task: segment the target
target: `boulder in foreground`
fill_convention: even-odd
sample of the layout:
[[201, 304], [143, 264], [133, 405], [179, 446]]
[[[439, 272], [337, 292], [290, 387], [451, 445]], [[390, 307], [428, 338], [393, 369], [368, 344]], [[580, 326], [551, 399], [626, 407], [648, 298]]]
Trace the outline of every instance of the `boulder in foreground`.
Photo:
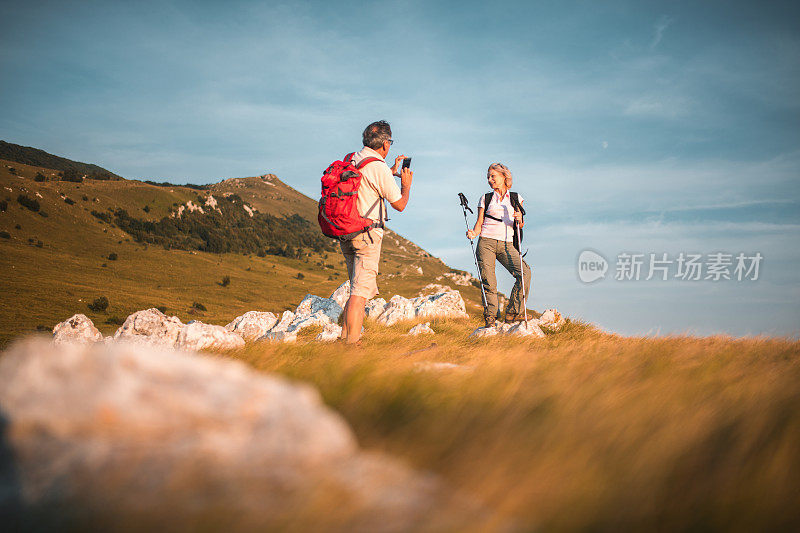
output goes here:
[[448, 493], [439, 478], [413, 471], [383, 454], [361, 452], [345, 420], [324, 405], [315, 389], [252, 370], [243, 363], [136, 343], [55, 346], [50, 342], [29, 339], [0, 356], [0, 413], [3, 424], [0, 460], [0, 510], [31, 528], [50, 521], [65, 529], [147, 529], [304, 530], [316, 525], [315, 529], [376, 531], [457, 530], [473, 522], [480, 512], [464, 498]]

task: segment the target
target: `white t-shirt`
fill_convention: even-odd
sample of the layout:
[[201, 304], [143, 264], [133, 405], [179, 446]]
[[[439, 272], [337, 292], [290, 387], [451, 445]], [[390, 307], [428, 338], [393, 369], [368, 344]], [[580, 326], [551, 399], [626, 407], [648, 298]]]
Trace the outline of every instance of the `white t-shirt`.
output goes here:
[[[389, 203], [394, 203], [402, 197], [400, 189], [393, 176], [389, 167], [376, 151], [368, 147], [364, 147], [361, 151], [355, 153], [352, 159], [353, 163], [357, 165], [360, 161], [369, 157], [376, 157], [381, 161], [369, 163], [361, 168], [362, 181], [358, 191], [357, 208], [361, 216], [378, 221], [381, 215], [381, 206], [382, 198], [388, 200]], [[382, 209], [384, 222], [386, 218], [386, 205]], [[382, 233], [381, 229], [377, 230]]]
[[[510, 192], [506, 192], [502, 199], [498, 193], [494, 191], [489, 207], [484, 213], [503, 220], [500, 222], [484, 216], [483, 222], [481, 228], [481, 237], [490, 238], [508, 242], [513, 242], [513, 229], [514, 223], [513, 214], [514, 210], [510, 200]], [[486, 196], [482, 194], [478, 203], [478, 207], [486, 209], [484, 202]], [[518, 196], [519, 201], [522, 205], [524, 201], [521, 195]]]

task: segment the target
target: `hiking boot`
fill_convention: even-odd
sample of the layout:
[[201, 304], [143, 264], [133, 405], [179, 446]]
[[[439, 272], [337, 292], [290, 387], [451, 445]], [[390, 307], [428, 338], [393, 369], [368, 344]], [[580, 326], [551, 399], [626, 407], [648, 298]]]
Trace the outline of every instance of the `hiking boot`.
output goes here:
[[523, 321], [525, 319], [524, 315], [520, 314], [518, 314], [511, 312], [513, 313], [506, 313], [504, 320], [505, 323], [511, 323]]
[[485, 319], [485, 328], [491, 328], [496, 326], [496, 318], [494, 317], [484, 317]]

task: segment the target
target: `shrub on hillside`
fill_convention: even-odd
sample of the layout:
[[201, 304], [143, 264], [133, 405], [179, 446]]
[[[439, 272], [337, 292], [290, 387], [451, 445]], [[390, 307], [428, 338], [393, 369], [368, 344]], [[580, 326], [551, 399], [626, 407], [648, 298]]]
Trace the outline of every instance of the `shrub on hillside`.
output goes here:
[[113, 252], [107, 256], [107, 259], [114, 261], [118, 259], [118, 257], [117, 253]]
[[298, 272], [296, 276], [297, 279], [301, 280], [305, 278], [305, 276], [302, 272]]
[[43, 211], [39, 211], [38, 214], [43, 217], [47, 217], [50, 215], [47, 212]]
[[0, 231], [0, 238], [6, 239], [10, 239], [11, 238], [11, 234], [7, 231]]
[[109, 304], [109, 300], [105, 296], [102, 296], [94, 300], [94, 301], [86, 306], [91, 310], [97, 312], [104, 312], [108, 308]]
[[75, 203], [75, 201], [68, 197], [66, 197], [63, 201], [69, 205], [74, 205]]
[[4, 200], [0, 201], [0, 212], [4, 212], [7, 211], [8, 207], [8, 202], [7, 200]]
[[24, 207], [32, 211], [37, 212], [40, 210], [40, 204], [36, 199], [28, 197], [27, 195], [21, 194], [17, 197], [17, 202]]
[[143, 208], [143, 211], [147, 213], [151, 212], [150, 211], [150, 209], [149, 205], [145, 205]]
[[126, 320], [115, 315], [106, 319], [105, 323], [107, 324], [114, 325], [120, 325], [124, 324], [125, 321]]
[[8, 167], [9, 172], [13, 175], [18, 175], [16, 168], [12, 167]]
[[42, 182], [47, 181], [47, 178], [41, 172], [37, 172], [36, 176], [34, 177], [34, 181], [38, 182]]
[[89, 199], [89, 198], [86, 194], [82, 195], [82, 201], [88, 201]]
[[71, 168], [63, 171], [62, 176], [63, 181], [80, 183], [84, 180], [83, 175], [76, 170]]
[[103, 212], [99, 212], [92, 209], [91, 214], [91, 215], [99, 219], [104, 222], [109, 223], [111, 223], [112, 219], [111, 215], [107, 213]]
[[230, 281], [230, 276], [227, 275], [223, 277], [220, 283], [221, 287], [225, 287], [229, 286], [231, 279]]
[[201, 311], [207, 311], [207, 309], [203, 304], [198, 302], [194, 302], [192, 305], [192, 308]]
[[167, 311], [167, 307], [162, 305], [163, 306], [158, 306], [155, 308], [161, 312], [161, 313], [166, 314]]

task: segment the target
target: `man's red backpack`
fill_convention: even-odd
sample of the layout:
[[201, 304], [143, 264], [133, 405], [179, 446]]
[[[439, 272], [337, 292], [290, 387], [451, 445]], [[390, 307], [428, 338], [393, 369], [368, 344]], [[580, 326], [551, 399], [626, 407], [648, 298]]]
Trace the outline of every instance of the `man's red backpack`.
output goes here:
[[356, 165], [352, 165], [353, 152], [344, 157], [342, 161], [334, 161], [325, 171], [321, 179], [322, 193], [319, 203], [318, 222], [324, 235], [342, 240], [349, 240], [364, 232], [376, 227], [383, 227], [381, 222], [362, 217], [357, 210], [357, 203], [358, 191], [362, 181], [361, 169], [369, 163], [381, 160], [375, 157], [365, 158]]

